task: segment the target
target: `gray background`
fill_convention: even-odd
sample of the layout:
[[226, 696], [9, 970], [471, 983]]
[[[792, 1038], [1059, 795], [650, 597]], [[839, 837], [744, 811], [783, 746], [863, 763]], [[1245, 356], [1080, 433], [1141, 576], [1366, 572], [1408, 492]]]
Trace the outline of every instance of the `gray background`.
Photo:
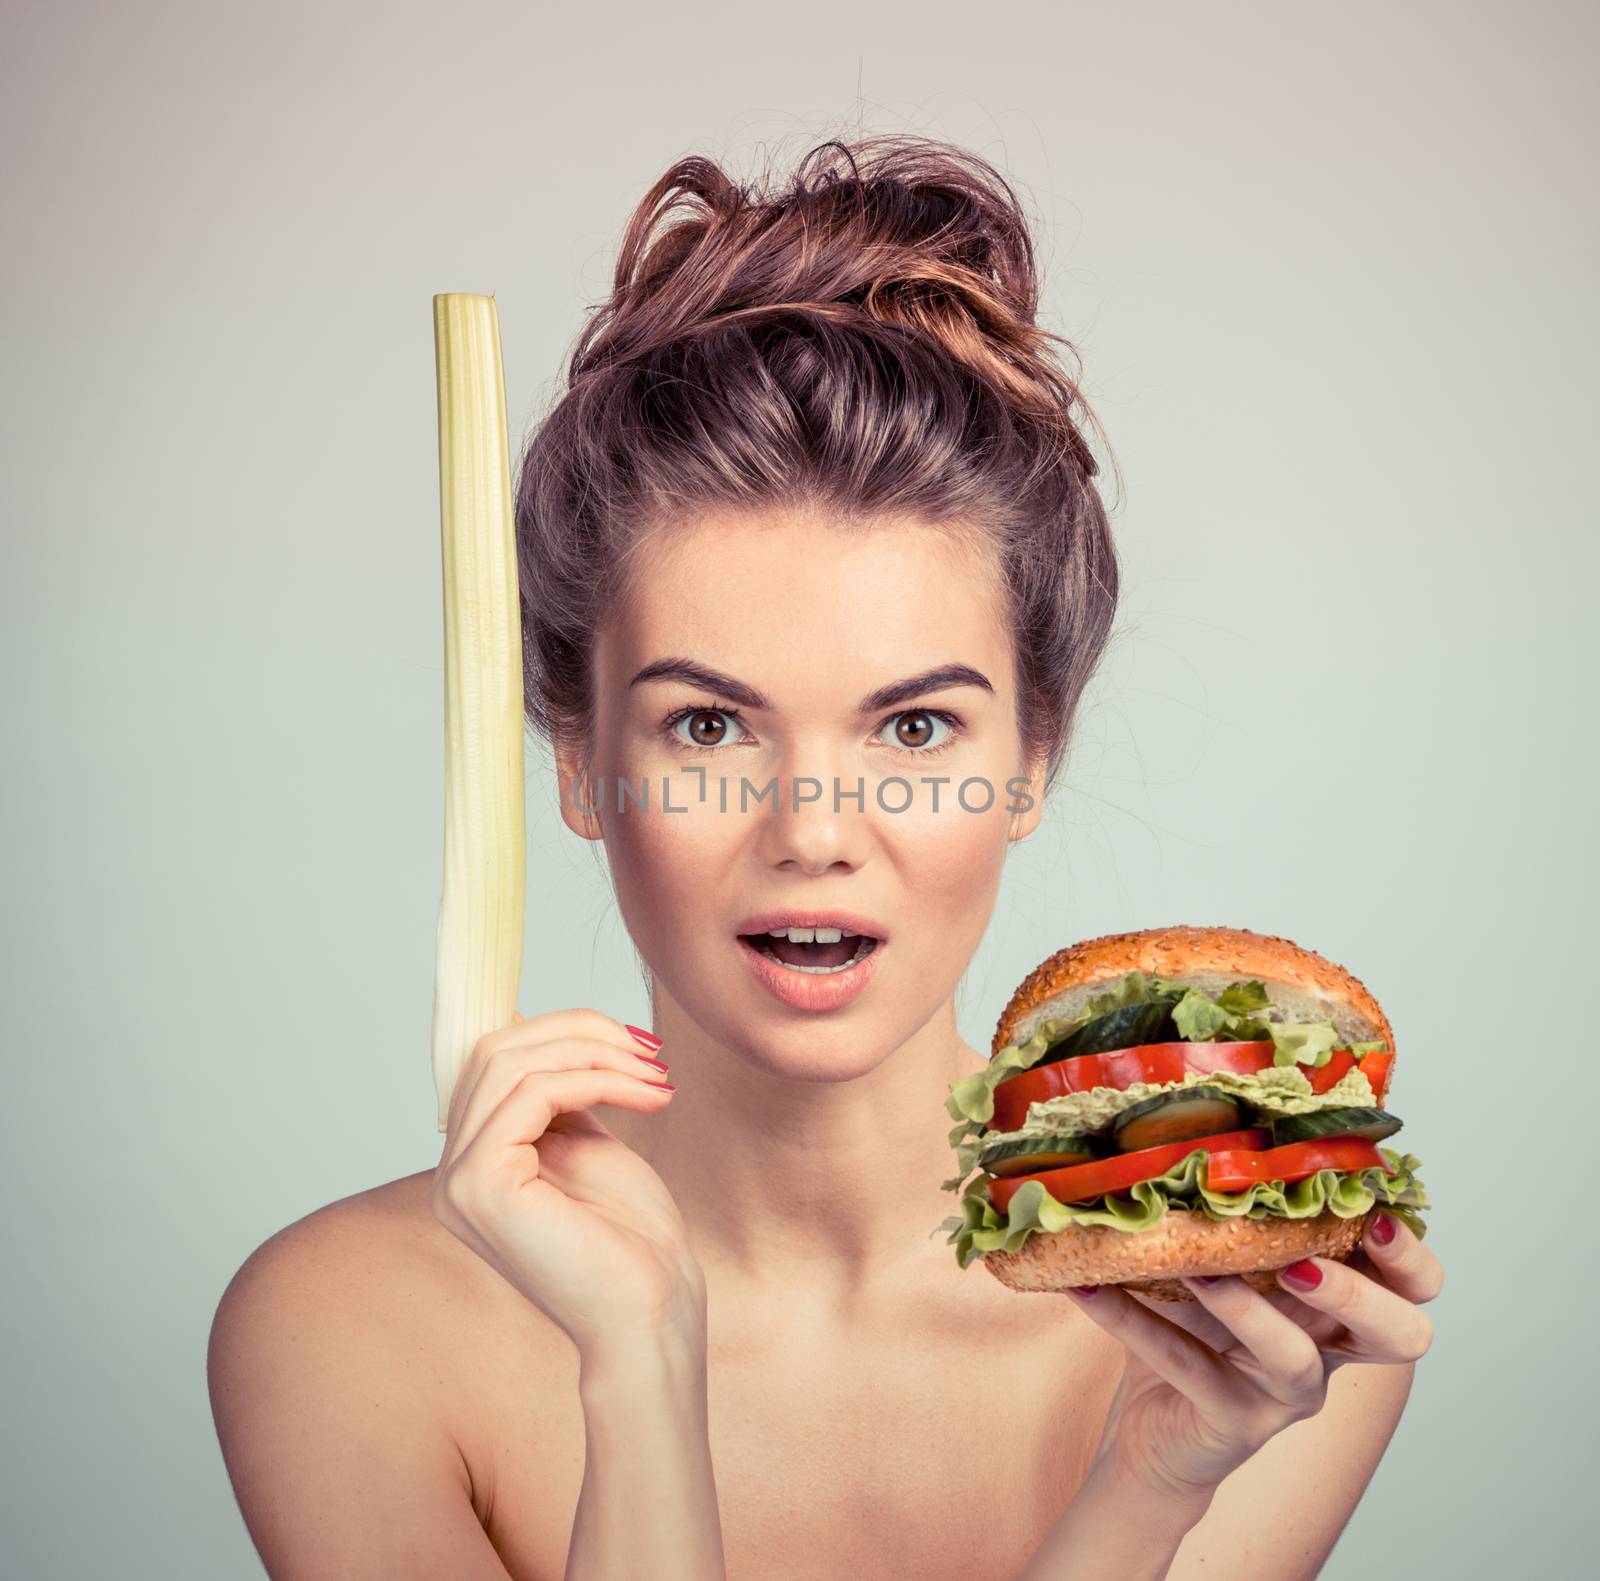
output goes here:
[[[1014, 983], [1057, 945], [1109, 930], [1190, 921], [1281, 932], [1352, 967], [1390, 1010], [1402, 1058], [1395, 1096], [1437, 1207], [1430, 1224], [1449, 1277], [1407, 1416], [1325, 1575], [1508, 1573], [1577, 1574], [1592, 1545], [1594, 1264], [1586, 1260], [1589, 1037], [1594, 549], [1591, 386], [1596, 360], [1591, 9], [1573, 4], [810, 6], [770, 25], [748, 4], [639, 8], [611, 17], [518, 6], [11, 3], [5, 9], [3, 120], [5, 808], [5, 1385], [0, 1512], [15, 1575], [259, 1576], [215, 1443], [203, 1379], [207, 1326], [226, 1280], [262, 1238], [319, 1205], [437, 1161], [428, 1028], [442, 838], [442, 651], [431, 295], [492, 290], [501, 310], [513, 444], [542, 404], [635, 200], [679, 153], [725, 156], [743, 174], [861, 125], [952, 138], [998, 162], [1036, 216], [1050, 324], [1076, 340], [1128, 484], [1116, 523], [1128, 576], [1118, 638], [1087, 703], [1081, 744], [1042, 831], [1018, 850], [961, 1001], [964, 1034], [983, 1047]], [[627, 940], [592, 855], [560, 825], [548, 773], [530, 759], [526, 1012], [585, 1002], [638, 1023], [648, 1010]]]

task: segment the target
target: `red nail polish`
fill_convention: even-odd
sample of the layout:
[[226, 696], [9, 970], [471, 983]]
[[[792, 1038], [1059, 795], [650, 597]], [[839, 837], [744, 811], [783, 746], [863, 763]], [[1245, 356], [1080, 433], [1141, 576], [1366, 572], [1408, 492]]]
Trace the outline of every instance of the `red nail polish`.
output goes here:
[[1196, 1275], [1192, 1276], [1196, 1282], [1204, 1286], [1211, 1286], [1218, 1282], [1221, 1276], [1212, 1276]]
[[1092, 1297], [1096, 1292], [1096, 1287], [1091, 1285], [1081, 1286], [1069, 1287], [1074, 1294], [1086, 1297]]
[[663, 1040], [651, 1032], [625, 1023], [626, 1029], [640, 1042], [647, 1048], [653, 1052], [661, 1048]]
[[675, 1091], [676, 1088], [674, 1084], [663, 1082], [655, 1082], [647, 1079], [643, 1079], [646, 1085], [654, 1086], [664, 1090]]
[[636, 1057], [642, 1062], [665, 1073], [670, 1069], [667, 1064], [643, 1054], [637, 1054]]
[[1322, 1270], [1313, 1262], [1303, 1259], [1292, 1264], [1282, 1270], [1282, 1277], [1307, 1289], [1314, 1289], [1321, 1283], [1323, 1275]]
[[1372, 1238], [1378, 1245], [1389, 1245], [1395, 1237], [1395, 1226], [1393, 1218], [1385, 1213], [1379, 1213], [1374, 1220], [1372, 1227]]

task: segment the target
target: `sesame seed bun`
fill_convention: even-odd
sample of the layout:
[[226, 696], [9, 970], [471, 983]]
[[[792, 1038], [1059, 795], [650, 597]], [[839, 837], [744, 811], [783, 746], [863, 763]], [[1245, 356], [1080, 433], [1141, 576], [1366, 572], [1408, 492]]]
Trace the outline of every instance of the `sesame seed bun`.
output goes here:
[[[1330, 1020], [1346, 1042], [1383, 1039], [1391, 1052], [1396, 1048], [1388, 1019], [1369, 989], [1344, 968], [1284, 938], [1234, 928], [1179, 926], [1100, 936], [1059, 950], [1028, 974], [1000, 1016], [990, 1055], [1026, 1041], [1046, 1018], [1081, 1015], [1092, 995], [1105, 992], [1130, 971], [1138, 970], [1216, 993], [1234, 981], [1261, 980], [1271, 1004], [1291, 1020]], [[1056, 1291], [1072, 1285], [1116, 1284], [1160, 1300], [1195, 1300], [1178, 1275], [1235, 1274], [1262, 1292], [1278, 1289], [1277, 1270], [1311, 1255], [1343, 1260], [1351, 1256], [1375, 1207], [1364, 1215], [1344, 1219], [1330, 1211], [1308, 1219], [1241, 1217], [1217, 1220], [1200, 1211], [1170, 1208], [1156, 1226], [1141, 1232], [1100, 1225], [1068, 1225], [1058, 1232], [1034, 1231], [1016, 1252], [989, 1252], [982, 1257], [991, 1274], [1017, 1291]]]
[[1376, 1206], [1364, 1215], [1344, 1219], [1328, 1211], [1307, 1220], [1276, 1217], [1213, 1220], [1203, 1213], [1170, 1209], [1156, 1226], [1146, 1231], [1126, 1231], [1103, 1225], [1068, 1225], [1058, 1232], [1033, 1232], [1016, 1252], [988, 1252], [981, 1258], [994, 1277], [1021, 1292], [1058, 1291], [1070, 1286], [1113, 1284], [1166, 1302], [1197, 1299], [1178, 1276], [1236, 1274], [1262, 1293], [1279, 1288], [1276, 1271], [1303, 1258], [1318, 1256], [1344, 1261], [1356, 1248], [1368, 1219], [1378, 1210]]
[[997, 1023], [990, 1054], [1025, 1041], [1044, 1018], [1080, 1014], [1091, 995], [1105, 991], [1133, 969], [1180, 981], [1212, 994], [1236, 980], [1262, 980], [1271, 1003], [1296, 1020], [1331, 1020], [1345, 1040], [1368, 1041], [1381, 1037], [1394, 1052], [1394, 1038], [1385, 1014], [1366, 986], [1342, 967], [1286, 939], [1235, 928], [1179, 926], [1100, 936], [1062, 949], [1037, 966], [1016, 990]]

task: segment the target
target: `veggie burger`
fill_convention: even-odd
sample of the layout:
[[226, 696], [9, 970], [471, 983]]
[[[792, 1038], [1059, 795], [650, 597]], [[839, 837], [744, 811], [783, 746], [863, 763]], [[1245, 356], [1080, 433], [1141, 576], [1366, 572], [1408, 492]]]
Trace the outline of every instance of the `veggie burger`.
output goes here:
[[1306, 1256], [1346, 1259], [1359, 1243], [1366, 1218], [1381, 1206], [1422, 1236], [1421, 1210], [1430, 1207], [1414, 1155], [1380, 1147], [1403, 1123], [1385, 1107], [1396, 1057], [1388, 1019], [1368, 989], [1341, 967], [1285, 939], [1234, 928], [1178, 926], [1102, 936], [1059, 950], [1024, 979], [999, 1019], [987, 1068], [953, 1083], [947, 1101], [960, 1168], [943, 1187], [959, 1193], [960, 1216], [943, 1221], [963, 1269], [980, 1256], [992, 1274], [1019, 1292], [1113, 1283], [1161, 1300], [1194, 1300], [1179, 1275], [1237, 1274], [1262, 1292], [1277, 1288], [1276, 1271]]

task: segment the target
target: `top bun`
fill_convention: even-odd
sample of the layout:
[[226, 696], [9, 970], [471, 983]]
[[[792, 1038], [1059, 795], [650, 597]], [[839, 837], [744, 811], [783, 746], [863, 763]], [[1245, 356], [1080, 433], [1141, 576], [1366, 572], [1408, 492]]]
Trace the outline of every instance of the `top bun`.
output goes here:
[[1232, 927], [1176, 926], [1100, 936], [1062, 948], [1034, 969], [1016, 990], [997, 1023], [990, 1055], [1026, 1041], [1045, 1018], [1080, 1015], [1093, 994], [1104, 992], [1132, 970], [1179, 981], [1213, 995], [1234, 981], [1261, 980], [1271, 1004], [1295, 1021], [1331, 1020], [1344, 1042], [1384, 1039], [1390, 1053], [1396, 1052], [1391, 1027], [1381, 1007], [1363, 983], [1339, 965], [1284, 938]]

